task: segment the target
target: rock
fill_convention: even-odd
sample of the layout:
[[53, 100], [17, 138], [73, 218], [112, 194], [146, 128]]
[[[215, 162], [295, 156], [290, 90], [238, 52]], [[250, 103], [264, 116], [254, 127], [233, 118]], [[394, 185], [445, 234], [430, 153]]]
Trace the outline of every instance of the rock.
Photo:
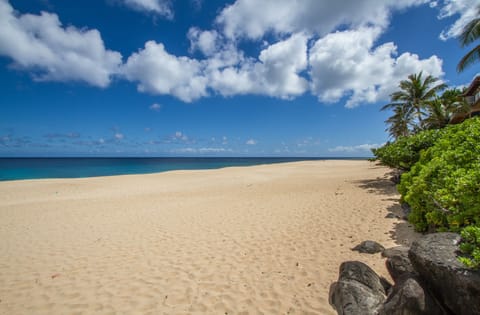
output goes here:
[[408, 217], [411, 211], [411, 207], [406, 203], [402, 203], [401, 206], [402, 210], [404, 215], [403, 215], [402, 219], [407, 220], [408, 220]]
[[443, 315], [448, 313], [442, 310], [442, 309], [428, 291], [423, 288], [417, 279], [413, 277], [405, 278], [401, 283], [396, 283], [384, 304], [380, 309], [378, 313], [380, 315]]
[[381, 284], [383, 280], [369, 267], [362, 262], [354, 261], [348, 261], [341, 264], [340, 269], [339, 280], [330, 286], [329, 300], [330, 304], [334, 307], [339, 315], [361, 315], [374, 314], [379, 309], [386, 297], [385, 287]]
[[392, 219], [396, 218], [399, 219], [400, 217], [396, 215], [395, 214], [390, 212], [391, 213], [389, 213], [384, 217], [387, 218]]
[[389, 248], [388, 248], [383, 251], [382, 253], [382, 257], [389, 258], [398, 255], [404, 255], [408, 257], [408, 255], [409, 247], [405, 246], [397, 246]]
[[410, 261], [422, 280], [431, 292], [454, 314], [480, 314], [480, 271], [467, 268], [457, 260], [456, 253], [460, 239], [459, 235], [452, 233], [437, 233], [427, 235], [414, 242], [411, 247], [409, 253]]
[[385, 263], [388, 270], [392, 278], [396, 283], [399, 279], [403, 278], [409, 275], [417, 275], [409, 259], [408, 254], [409, 248], [404, 246], [398, 246], [391, 248], [387, 249], [382, 252], [382, 256], [387, 258]]
[[358, 245], [351, 249], [354, 251], [357, 251], [361, 253], [365, 253], [372, 254], [376, 253], [381, 252], [385, 249], [382, 245], [374, 241], [369, 240], [365, 241], [364, 241]]

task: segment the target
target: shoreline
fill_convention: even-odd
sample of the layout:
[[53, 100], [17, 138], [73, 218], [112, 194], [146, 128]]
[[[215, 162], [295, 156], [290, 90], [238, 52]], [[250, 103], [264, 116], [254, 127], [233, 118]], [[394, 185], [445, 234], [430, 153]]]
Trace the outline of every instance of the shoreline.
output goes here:
[[[244, 167], [285, 163], [331, 160], [340, 160], [365, 161], [369, 158], [351, 157], [239, 157], [22, 157], [16, 158], [0, 157], [0, 175], [0, 181], [43, 179], [91, 178], [96, 177], [155, 174], [178, 170], [189, 170], [220, 169], [230, 167]], [[139, 163], [127, 165], [118, 162], [134, 161]], [[140, 162], [151, 162], [156, 160], [156, 164], [146, 164]], [[101, 164], [107, 161], [111, 162], [108, 164]], [[59, 162], [51, 164], [45, 162]], [[31, 163], [40, 161], [40, 164]], [[60, 170], [62, 175], [58, 176]], [[86, 160], [90, 163], [85, 164]]]
[[404, 221], [384, 217], [389, 213], [399, 210], [397, 193], [393, 184], [384, 176], [389, 170], [367, 161], [337, 160], [320, 160], [204, 170], [171, 171], [152, 174], [111, 176], [87, 178], [0, 181], [0, 249], [4, 254], [0, 260], [0, 312], [51, 314], [79, 312], [84, 314], [112, 312], [176, 314], [195, 313], [263, 313], [336, 314], [328, 303], [328, 287], [338, 278], [338, 266], [345, 260], [359, 260], [368, 264], [379, 274], [389, 278], [380, 254], [371, 255], [354, 252], [349, 249], [368, 238], [388, 247], [412, 241], [416, 236]]

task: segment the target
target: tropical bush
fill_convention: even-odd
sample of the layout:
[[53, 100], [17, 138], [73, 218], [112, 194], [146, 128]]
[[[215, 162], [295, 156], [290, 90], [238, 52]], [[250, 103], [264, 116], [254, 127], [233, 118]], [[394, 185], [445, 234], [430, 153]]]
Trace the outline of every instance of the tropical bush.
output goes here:
[[[409, 221], [413, 223], [417, 231], [460, 231], [463, 227], [475, 224], [480, 226], [480, 118], [469, 119], [461, 124], [448, 126], [435, 136], [434, 144], [424, 150], [419, 151], [420, 157], [417, 163], [412, 166], [410, 171], [403, 174], [398, 189], [402, 196], [402, 199], [410, 205], [412, 210], [409, 216]], [[417, 136], [423, 137], [423, 132], [411, 137], [414, 143]], [[430, 139], [430, 135], [424, 137]]]
[[420, 159], [420, 153], [424, 150], [428, 149], [436, 143], [438, 138], [442, 135], [443, 129], [438, 130], [428, 130], [420, 132], [418, 134], [406, 137], [401, 137], [392, 143], [388, 143], [380, 148], [374, 149], [372, 151], [378, 161], [382, 164], [397, 169], [406, 171], [410, 170], [415, 163]]
[[468, 267], [473, 268], [480, 268], [480, 227], [476, 226], [468, 226], [461, 232], [462, 242], [460, 245], [460, 249], [464, 256], [458, 258], [462, 263]]

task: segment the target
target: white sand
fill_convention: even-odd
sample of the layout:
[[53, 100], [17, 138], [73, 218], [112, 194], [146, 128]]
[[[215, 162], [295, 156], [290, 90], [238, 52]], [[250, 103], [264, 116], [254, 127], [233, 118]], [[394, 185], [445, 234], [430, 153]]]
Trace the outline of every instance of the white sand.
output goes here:
[[337, 279], [339, 265], [346, 260], [359, 260], [367, 263], [380, 274], [388, 278], [381, 254], [361, 254], [349, 250], [363, 240], [375, 240], [387, 247], [410, 242], [415, 235], [404, 221], [384, 217], [391, 211], [398, 211], [398, 197], [393, 184], [385, 177], [388, 170], [365, 161], [314, 161], [216, 170], [179, 171], [156, 174], [81, 179], [37, 180], [0, 182], [0, 314], [336, 314], [328, 303], [329, 286]]

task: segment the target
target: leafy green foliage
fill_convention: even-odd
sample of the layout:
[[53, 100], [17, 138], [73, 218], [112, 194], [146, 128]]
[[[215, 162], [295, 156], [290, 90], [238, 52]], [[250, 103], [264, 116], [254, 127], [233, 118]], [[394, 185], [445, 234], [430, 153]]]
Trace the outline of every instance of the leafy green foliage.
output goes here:
[[468, 267], [473, 268], [480, 268], [480, 227], [476, 226], [468, 226], [461, 231], [462, 242], [460, 245], [460, 250], [465, 256], [459, 258], [460, 261]]
[[378, 161], [384, 165], [401, 170], [409, 170], [420, 158], [420, 153], [434, 145], [443, 132], [443, 130], [427, 130], [429, 131], [424, 131], [412, 136], [398, 138], [395, 142], [387, 144], [377, 149], [372, 149], [372, 151]]
[[[463, 124], [449, 126], [441, 130], [433, 144], [425, 150], [420, 150], [420, 157], [417, 163], [412, 166], [410, 171], [403, 174], [398, 188], [403, 200], [411, 206], [412, 210], [409, 219], [418, 231], [442, 231], [447, 230], [458, 231], [463, 227], [474, 224], [480, 225], [480, 118], [467, 119]], [[421, 137], [425, 136], [423, 131], [412, 138]]]

